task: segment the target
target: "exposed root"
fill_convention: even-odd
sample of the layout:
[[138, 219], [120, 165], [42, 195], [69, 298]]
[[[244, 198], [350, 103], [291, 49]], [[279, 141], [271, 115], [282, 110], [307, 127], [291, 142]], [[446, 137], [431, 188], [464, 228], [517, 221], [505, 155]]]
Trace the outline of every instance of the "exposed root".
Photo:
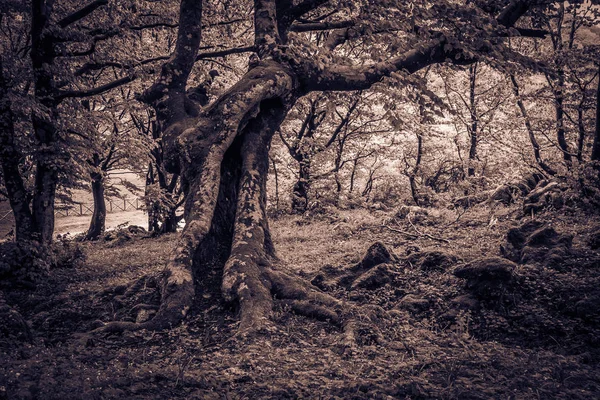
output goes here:
[[[329, 322], [339, 327], [343, 332], [342, 346], [346, 348], [353, 348], [360, 342], [359, 337], [363, 336], [361, 332], [369, 332], [371, 339], [365, 341], [381, 344], [385, 341], [375, 322], [383, 315], [379, 308], [361, 307], [343, 301], [323, 292], [300, 277], [294, 276], [277, 269], [273, 266], [264, 266], [261, 280], [263, 287], [261, 293], [268, 290], [266, 300], [269, 306], [258, 303], [250, 296], [239, 297], [240, 319], [240, 334], [247, 336], [261, 331], [267, 327], [271, 317], [274, 298], [291, 308], [295, 313], [321, 321]], [[252, 301], [246, 301], [249, 297]]]

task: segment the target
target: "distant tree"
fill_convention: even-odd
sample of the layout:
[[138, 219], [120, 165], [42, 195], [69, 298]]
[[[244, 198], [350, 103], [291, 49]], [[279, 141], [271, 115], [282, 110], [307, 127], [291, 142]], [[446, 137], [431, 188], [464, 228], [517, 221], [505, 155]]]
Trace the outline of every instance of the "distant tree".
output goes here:
[[288, 129], [280, 129], [279, 134], [290, 155], [298, 164], [298, 178], [293, 188], [292, 199], [292, 211], [296, 213], [304, 213], [307, 209], [312, 180], [314, 179], [312, 172], [312, 164], [315, 156], [331, 147], [341, 133], [348, 124], [355, 111], [360, 100], [360, 96], [351, 99], [346, 110], [342, 110], [341, 104], [338, 111], [338, 106], [332, 97], [323, 94], [316, 96], [307, 96], [306, 102], [298, 102], [296, 108], [300, 118], [302, 118], [301, 123], [298, 129], [289, 128], [291, 134], [283, 134]]

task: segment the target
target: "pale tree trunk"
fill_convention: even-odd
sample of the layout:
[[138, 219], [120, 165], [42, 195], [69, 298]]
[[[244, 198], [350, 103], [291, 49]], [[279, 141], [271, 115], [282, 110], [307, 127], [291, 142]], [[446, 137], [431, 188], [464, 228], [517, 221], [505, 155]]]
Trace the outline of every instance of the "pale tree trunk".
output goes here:
[[566, 137], [565, 124], [564, 102], [565, 86], [565, 73], [561, 58], [564, 56], [563, 47], [562, 26], [565, 15], [565, 8], [564, 3], [559, 3], [557, 29], [556, 33], [552, 34], [552, 40], [555, 54], [556, 78], [556, 83], [552, 86], [552, 90], [554, 97], [556, 132], [558, 145], [563, 154], [563, 159], [568, 169], [572, 164], [572, 158]]
[[91, 184], [94, 208], [90, 225], [85, 237], [86, 240], [98, 240], [105, 230], [106, 216], [106, 205], [104, 193], [104, 181], [102, 173], [96, 172], [91, 174], [92, 181]]
[[418, 191], [416, 180], [417, 174], [418, 174], [422, 158], [423, 149], [423, 141], [422, 134], [418, 132], [417, 137], [417, 154], [415, 164], [412, 170], [409, 174], [409, 180], [411, 191], [411, 195], [416, 206], [420, 206], [421, 204], [420, 197]]
[[469, 68], [470, 96], [469, 101], [471, 125], [469, 129], [470, 137], [470, 143], [467, 176], [475, 176], [475, 164], [477, 157], [477, 147], [479, 139], [478, 136], [478, 122], [476, 98], [477, 63]]
[[539, 165], [542, 170], [550, 175], [554, 175], [557, 173], [549, 165], [545, 163], [541, 156], [541, 152], [539, 144], [535, 136], [527, 110], [520, 95], [519, 86], [515, 76], [511, 73], [510, 77], [514, 94], [520, 111], [524, 121], [529, 137], [532, 147], [535, 161]]

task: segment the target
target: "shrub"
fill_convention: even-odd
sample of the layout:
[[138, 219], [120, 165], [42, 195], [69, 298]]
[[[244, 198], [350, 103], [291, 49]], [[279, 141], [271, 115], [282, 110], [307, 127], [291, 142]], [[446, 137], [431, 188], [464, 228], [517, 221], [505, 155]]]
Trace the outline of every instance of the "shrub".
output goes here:
[[0, 244], [0, 279], [13, 278], [18, 280], [31, 281], [35, 281], [43, 277], [53, 268], [71, 268], [75, 267], [85, 259], [85, 254], [81, 246], [68, 238], [59, 236], [58, 240], [49, 246], [42, 246], [38, 241], [33, 241], [20, 243], [14, 242], [5, 242]]

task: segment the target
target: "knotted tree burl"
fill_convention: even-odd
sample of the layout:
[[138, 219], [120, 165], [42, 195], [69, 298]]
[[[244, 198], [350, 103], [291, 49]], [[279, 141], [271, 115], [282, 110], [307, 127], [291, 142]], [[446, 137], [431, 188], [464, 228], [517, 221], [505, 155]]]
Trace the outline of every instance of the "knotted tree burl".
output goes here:
[[[271, 140], [291, 108], [300, 97], [312, 91], [346, 91], [366, 89], [395, 72], [413, 73], [429, 65], [449, 61], [466, 65], [477, 60], [472, 51], [462, 49], [443, 35], [434, 32], [418, 46], [384, 62], [353, 66], [327, 65], [316, 62], [298, 46], [287, 46], [288, 33], [296, 29], [303, 15], [328, 4], [327, 0], [304, 0], [295, 4], [290, 0], [254, 0], [255, 50], [259, 59], [240, 80], [204, 110], [186, 95], [187, 80], [196, 58], [201, 38], [202, 0], [182, 0], [177, 41], [173, 56], [163, 65], [159, 79], [139, 98], [154, 107], [163, 135], [166, 165], [170, 172], [180, 174], [186, 199], [184, 209], [185, 225], [163, 274], [161, 285], [161, 305], [154, 318], [144, 323], [112, 322], [98, 329], [111, 332], [132, 329], [162, 329], [176, 324], [186, 316], [194, 301], [194, 278], [202, 281], [203, 264], [214, 263], [222, 267], [222, 295], [225, 301], [237, 306], [240, 314], [240, 331], [245, 332], [257, 331], [269, 323], [275, 297], [289, 304], [294, 311], [317, 318], [328, 319], [344, 327], [350, 333], [353, 324], [341, 302], [298, 277], [286, 272], [276, 257], [265, 210], [268, 155]], [[512, 1], [496, 18], [499, 36], [506, 36], [506, 28], [512, 26], [529, 8], [528, 1]]]

